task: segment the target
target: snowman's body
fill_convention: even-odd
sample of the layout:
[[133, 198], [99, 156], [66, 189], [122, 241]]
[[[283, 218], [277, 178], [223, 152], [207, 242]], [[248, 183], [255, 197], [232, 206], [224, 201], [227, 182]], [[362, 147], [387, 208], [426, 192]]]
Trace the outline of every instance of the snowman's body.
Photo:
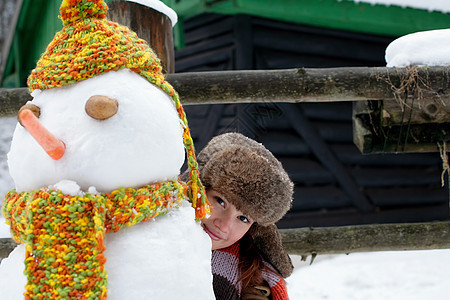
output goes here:
[[[64, 143], [66, 149], [63, 157], [58, 160], [51, 159], [21, 124], [16, 127], [8, 157], [10, 172], [18, 191], [30, 191], [44, 187], [55, 187], [68, 194], [79, 195], [87, 191], [103, 193], [124, 187], [140, 187], [147, 184], [176, 179], [184, 162], [183, 129], [173, 103], [167, 94], [141, 76], [127, 69], [113, 71], [63, 87], [34, 92], [32, 103], [41, 109], [40, 122]], [[210, 266], [210, 240], [195, 220], [194, 209], [184, 200], [183, 206], [155, 219], [125, 228], [116, 233], [107, 233], [105, 240], [107, 262], [105, 266], [108, 275], [108, 299], [214, 299]], [[0, 289], [3, 299], [23, 299], [25, 279], [24, 271], [24, 248], [21, 244], [0, 266]], [[85, 102], [93, 95], [107, 96], [118, 101], [118, 112], [110, 118], [101, 121], [91, 118], [85, 111]]]

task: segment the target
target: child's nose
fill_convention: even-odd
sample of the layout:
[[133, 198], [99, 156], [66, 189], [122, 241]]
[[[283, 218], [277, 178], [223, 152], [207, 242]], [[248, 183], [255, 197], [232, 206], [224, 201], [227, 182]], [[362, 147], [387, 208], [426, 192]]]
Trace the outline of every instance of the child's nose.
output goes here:
[[230, 214], [232, 213], [224, 212], [220, 217], [215, 220], [216, 225], [222, 232], [227, 233], [229, 232], [232, 221], [233, 216]]

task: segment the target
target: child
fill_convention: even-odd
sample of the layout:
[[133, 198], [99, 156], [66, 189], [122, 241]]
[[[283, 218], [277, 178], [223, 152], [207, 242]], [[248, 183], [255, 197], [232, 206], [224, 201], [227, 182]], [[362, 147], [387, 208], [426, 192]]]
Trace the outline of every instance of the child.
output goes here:
[[293, 184], [279, 161], [261, 144], [238, 133], [226, 133], [213, 138], [198, 156], [200, 177], [205, 186], [208, 200], [211, 205], [211, 217], [202, 220], [202, 226], [212, 241], [212, 265], [214, 293], [217, 299], [288, 299], [284, 278], [288, 277], [292, 272], [293, 268], [290, 258], [282, 246], [281, 236], [274, 223], [281, 219], [290, 208], [293, 194]]

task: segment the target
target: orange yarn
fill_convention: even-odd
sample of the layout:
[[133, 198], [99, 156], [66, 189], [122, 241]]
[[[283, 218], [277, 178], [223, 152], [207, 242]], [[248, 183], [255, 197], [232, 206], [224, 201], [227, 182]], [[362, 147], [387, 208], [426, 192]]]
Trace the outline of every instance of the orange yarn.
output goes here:
[[107, 275], [104, 267], [106, 259], [103, 253], [105, 249], [103, 241], [106, 232], [117, 231], [122, 227], [132, 225], [166, 213], [173, 208], [181, 205], [182, 199], [187, 199], [185, 184], [177, 181], [169, 181], [142, 187], [136, 190], [131, 188], [117, 190], [109, 194], [76, 196], [63, 195], [60, 191], [45, 188], [32, 192], [16, 193], [15, 189], [8, 193], [3, 206], [3, 213], [11, 227], [14, 239], [18, 242], [26, 243], [25, 273], [28, 279], [25, 289], [25, 299], [106, 299], [107, 289]]
[[196, 219], [205, 218], [209, 213], [209, 205], [206, 199], [204, 188], [198, 176], [198, 166], [195, 156], [194, 144], [190, 134], [187, 120], [178, 95], [172, 86], [164, 80], [160, 61], [154, 52], [147, 43], [126, 27], [110, 21], [105, 18], [108, 9], [103, 0], [63, 0], [60, 10], [62, 19], [65, 26], [55, 36], [38, 62], [36, 67], [31, 73], [28, 79], [29, 90], [39, 89], [43, 90], [67, 85], [111, 71], [127, 68], [137, 73], [159, 87], [170, 96], [174, 103], [184, 130], [183, 136], [187, 159], [188, 167], [197, 172], [190, 172], [193, 176], [189, 182], [191, 201], [196, 211]]

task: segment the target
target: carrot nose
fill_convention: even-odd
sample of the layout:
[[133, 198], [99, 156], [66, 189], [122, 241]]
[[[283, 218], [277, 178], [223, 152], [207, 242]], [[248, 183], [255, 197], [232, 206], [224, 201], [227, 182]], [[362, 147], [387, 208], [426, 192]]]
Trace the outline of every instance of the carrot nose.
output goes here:
[[51, 158], [55, 160], [59, 160], [63, 156], [65, 152], [65, 144], [51, 133], [39, 122], [38, 118], [34, 115], [32, 111], [28, 109], [24, 109], [19, 112], [19, 119], [21, 123], [33, 137], [41, 146]]

